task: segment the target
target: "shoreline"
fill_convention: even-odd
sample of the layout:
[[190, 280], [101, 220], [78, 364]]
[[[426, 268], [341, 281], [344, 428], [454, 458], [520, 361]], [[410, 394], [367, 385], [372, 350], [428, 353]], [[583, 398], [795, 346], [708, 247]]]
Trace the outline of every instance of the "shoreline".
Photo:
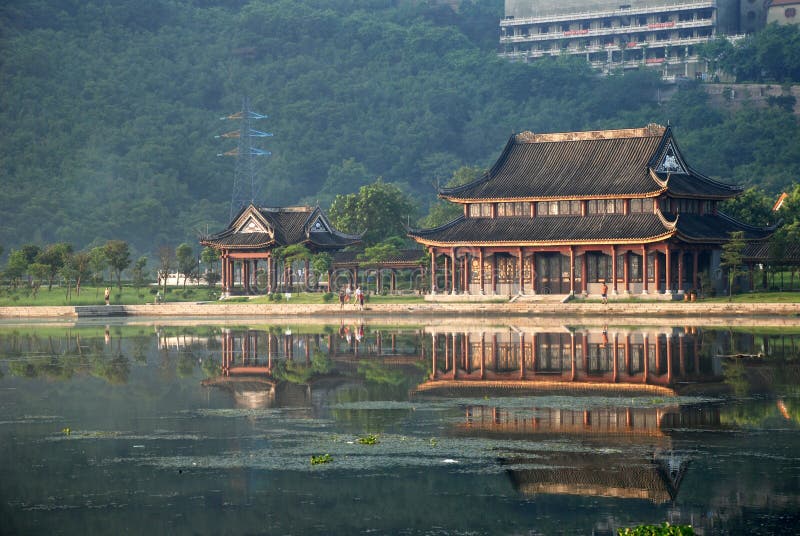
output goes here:
[[640, 303], [610, 303], [606, 305], [598, 303], [475, 303], [431, 302], [407, 304], [373, 304], [360, 311], [350, 306], [340, 309], [339, 304], [285, 304], [207, 303], [180, 302], [160, 304], [111, 306], [106, 315], [105, 306], [84, 306], [85, 310], [79, 316], [75, 306], [30, 306], [0, 307], [0, 323], [21, 323], [38, 320], [94, 322], [137, 322], [147, 319], [158, 323], [168, 319], [195, 318], [206, 324], [210, 321], [228, 323], [239, 320], [260, 322], [290, 321], [296, 323], [338, 322], [343, 318], [405, 324], [421, 323], [448, 324], [459, 318], [461, 323], [502, 323], [548, 325], [565, 323], [563, 319], [570, 319], [571, 323], [611, 324], [673, 324], [689, 321], [693, 324], [714, 325], [733, 325], [745, 323], [749, 325], [800, 326], [800, 303], [716, 303], [690, 302]]

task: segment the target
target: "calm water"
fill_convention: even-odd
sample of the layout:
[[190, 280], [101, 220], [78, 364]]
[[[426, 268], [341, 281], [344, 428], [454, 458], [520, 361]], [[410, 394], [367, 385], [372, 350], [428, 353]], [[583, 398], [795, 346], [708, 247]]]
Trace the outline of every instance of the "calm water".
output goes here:
[[[445, 327], [439, 319], [428, 327], [388, 327], [352, 320], [331, 325], [109, 325], [18, 327], [0, 325], [0, 534], [616, 534], [616, 528], [663, 521], [692, 524], [700, 534], [760, 534], [797, 533], [800, 519], [800, 330], [760, 329], [593, 327]], [[329, 454], [329, 463], [311, 464], [312, 457]]]

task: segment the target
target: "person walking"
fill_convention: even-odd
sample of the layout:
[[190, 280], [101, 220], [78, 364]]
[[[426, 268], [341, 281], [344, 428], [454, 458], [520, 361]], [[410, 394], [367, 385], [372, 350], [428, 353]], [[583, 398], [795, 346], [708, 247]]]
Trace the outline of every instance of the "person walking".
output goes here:
[[110, 288], [108, 287], [106, 287], [104, 293], [105, 306], [106, 305], [110, 305]]
[[357, 304], [360, 310], [363, 310], [364, 302], [364, 294], [360, 286], [359, 285], [356, 289], [355, 293], [356, 299]]
[[603, 304], [607, 304], [608, 300], [607, 299], [608, 288], [607, 284], [604, 282], [602, 283], [601, 292], [602, 302]]
[[344, 306], [345, 302], [345, 297], [346, 297], [344, 289], [340, 289], [338, 297], [340, 306], [340, 310], [342, 310]]

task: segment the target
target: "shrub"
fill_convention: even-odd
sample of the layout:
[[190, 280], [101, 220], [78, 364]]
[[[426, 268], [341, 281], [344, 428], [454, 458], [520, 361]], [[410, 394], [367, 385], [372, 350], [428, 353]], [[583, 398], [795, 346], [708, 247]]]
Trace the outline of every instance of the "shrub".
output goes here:
[[334, 294], [331, 292], [327, 292], [322, 295], [322, 299], [324, 303], [330, 303], [334, 298]]
[[618, 536], [694, 536], [695, 532], [690, 525], [670, 525], [667, 521], [662, 525], [642, 525], [631, 528], [622, 528], [618, 530]]

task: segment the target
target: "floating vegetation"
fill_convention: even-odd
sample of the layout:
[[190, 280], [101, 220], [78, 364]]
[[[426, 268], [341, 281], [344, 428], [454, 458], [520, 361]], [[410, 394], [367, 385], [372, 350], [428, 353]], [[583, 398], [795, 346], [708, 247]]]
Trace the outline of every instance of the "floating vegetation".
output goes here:
[[71, 430], [69, 427], [65, 427], [62, 429], [62, 433], [68, 436], [71, 434]]
[[360, 444], [367, 445], [374, 445], [378, 443], [378, 436], [374, 434], [369, 434], [365, 436], [358, 438], [357, 442]]
[[696, 533], [690, 525], [670, 525], [667, 521], [662, 525], [642, 525], [632, 528], [619, 529], [617, 533], [621, 536], [692, 536]]
[[333, 457], [327, 453], [323, 455], [311, 456], [311, 465], [327, 464], [333, 461]]

